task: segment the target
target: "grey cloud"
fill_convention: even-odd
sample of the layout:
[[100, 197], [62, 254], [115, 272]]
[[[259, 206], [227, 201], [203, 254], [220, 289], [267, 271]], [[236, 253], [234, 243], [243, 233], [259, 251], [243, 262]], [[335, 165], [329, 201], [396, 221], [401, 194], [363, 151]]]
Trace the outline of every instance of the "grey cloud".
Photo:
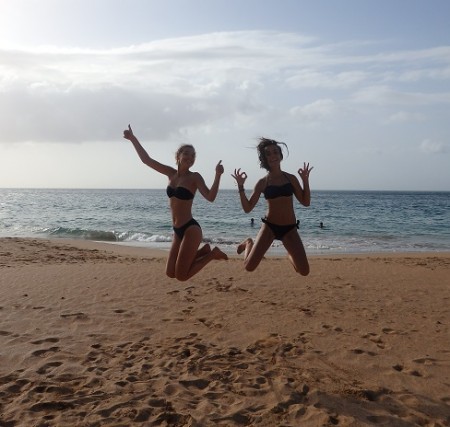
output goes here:
[[171, 94], [128, 90], [122, 88], [110, 87], [97, 89], [73, 88], [66, 90], [29, 89], [15, 90], [3, 93], [0, 99], [0, 127], [1, 133], [0, 142], [21, 142], [25, 141], [44, 142], [67, 142], [110, 141], [122, 137], [117, 131], [124, 129], [129, 122], [140, 129], [140, 136], [157, 140], [165, 140], [183, 134], [183, 129], [202, 125], [221, 118], [233, 116], [239, 112], [243, 114], [254, 111], [256, 107], [244, 97], [237, 99], [227, 96], [221, 91], [217, 96], [201, 98]]
[[450, 103], [450, 92], [431, 93], [421, 92], [409, 92], [405, 90], [397, 90], [385, 85], [380, 85], [376, 86], [372, 86], [361, 89], [355, 92], [352, 97], [353, 102], [360, 103], [378, 105], [401, 105], [405, 106], [418, 105], [445, 104]]
[[329, 99], [320, 99], [310, 104], [302, 106], [297, 106], [292, 108], [290, 112], [293, 116], [298, 118], [308, 123], [313, 124], [328, 119], [333, 116], [336, 112], [338, 108], [337, 104], [333, 100]]
[[429, 139], [426, 139], [421, 142], [419, 149], [423, 152], [427, 154], [440, 154], [447, 153], [449, 149], [449, 145], [442, 142], [437, 141], [433, 141]]

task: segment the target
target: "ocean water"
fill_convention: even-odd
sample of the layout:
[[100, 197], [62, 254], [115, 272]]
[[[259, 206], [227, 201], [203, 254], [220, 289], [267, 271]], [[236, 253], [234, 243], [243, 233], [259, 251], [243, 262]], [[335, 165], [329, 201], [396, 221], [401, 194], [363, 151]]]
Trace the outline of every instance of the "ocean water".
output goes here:
[[[296, 204], [296, 213], [300, 223], [300, 234], [308, 254], [391, 252], [450, 251], [450, 192], [317, 191], [313, 190], [311, 204], [308, 208]], [[0, 189], [0, 237], [76, 238], [130, 245], [166, 248], [170, 246], [172, 231], [168, 201], [164, 190], [143, 190], [13, 189]], [[241, 208], [237, 190], [220, 190], [215, 203], [209, 203], [197, 193], [194, 203], [193, 215], [202, 226], [205, 241], [218, 245], [225, 251], [234, 252], [238, 243], [247, 237], [255, 237], [259, 229], [261, 217], [265, 215], [266, 204], [263, 198], [250, 214], [245, 214]], [[284, 248], [279, 241], [275, 241], [271, 252], [283, 252]], [[320, 228], [320, 222], [324, 223], [324, 228]], [[251, 218], [255, 220], [252, 227]]]

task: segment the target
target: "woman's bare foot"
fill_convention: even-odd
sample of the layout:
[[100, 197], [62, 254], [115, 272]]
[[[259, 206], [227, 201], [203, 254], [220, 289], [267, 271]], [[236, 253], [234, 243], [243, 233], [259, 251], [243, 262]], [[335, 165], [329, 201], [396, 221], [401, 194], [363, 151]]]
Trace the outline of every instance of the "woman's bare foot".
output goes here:
[[209, 244], [207, 243], [201, 248], [197, 251], [196, 259], [204, 256], [211, 252], [211, 249]]
[[246, 239], [238, 245], [237, 249], [237, 253], [240, 254], [246, 249], [247, 245], [252, 244], [253, 244], [253, 240], [250, 238], [248, 238]]
[[228, 258], [227, 254], [222, 251], [217, 247], [214, 247], [212, 250], [213, 259], [220, 260], [228, 260]]

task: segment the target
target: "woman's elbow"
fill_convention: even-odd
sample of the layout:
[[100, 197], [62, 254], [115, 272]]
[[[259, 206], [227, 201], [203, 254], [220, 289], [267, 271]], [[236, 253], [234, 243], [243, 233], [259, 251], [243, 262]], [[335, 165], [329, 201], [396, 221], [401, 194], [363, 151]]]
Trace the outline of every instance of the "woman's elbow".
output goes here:
[[302, 206], [303, 205], [305, 207], [309, 207], [310, 205], [311, 199], [309, 198], [299, 198], [298, 200]]

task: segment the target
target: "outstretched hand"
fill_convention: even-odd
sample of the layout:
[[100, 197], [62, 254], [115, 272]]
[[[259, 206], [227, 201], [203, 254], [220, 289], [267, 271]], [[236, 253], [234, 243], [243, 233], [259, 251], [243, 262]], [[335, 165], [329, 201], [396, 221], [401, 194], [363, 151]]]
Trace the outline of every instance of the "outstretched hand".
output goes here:
[[308, 180], [309, 178], [310, 172], [312, 171], [313, 167], [310, 167], [309, 162], [308, 163], [304, 162], [303, 168], [298, 169], [298, 173], [303, 181]]
[[231, 175], [236, 181], [238, 186], [243, 186], [247, 178], [247, 176], [246, 172], [242, 171], [242, 173], [240, 168], [234, 170], [234, 174], [231, 174]]
[[123, 131], [123, 137], [126, 139], [130, 140], [132, 139], [134, 135], [132, 130], [130, 124], [129, 124], [127, 129]]
[[222, 164], [221, 165], [222, 160], [220, 160], [216, 166], [216, 174], [222, 175], [224, 172], [224, 168]]

